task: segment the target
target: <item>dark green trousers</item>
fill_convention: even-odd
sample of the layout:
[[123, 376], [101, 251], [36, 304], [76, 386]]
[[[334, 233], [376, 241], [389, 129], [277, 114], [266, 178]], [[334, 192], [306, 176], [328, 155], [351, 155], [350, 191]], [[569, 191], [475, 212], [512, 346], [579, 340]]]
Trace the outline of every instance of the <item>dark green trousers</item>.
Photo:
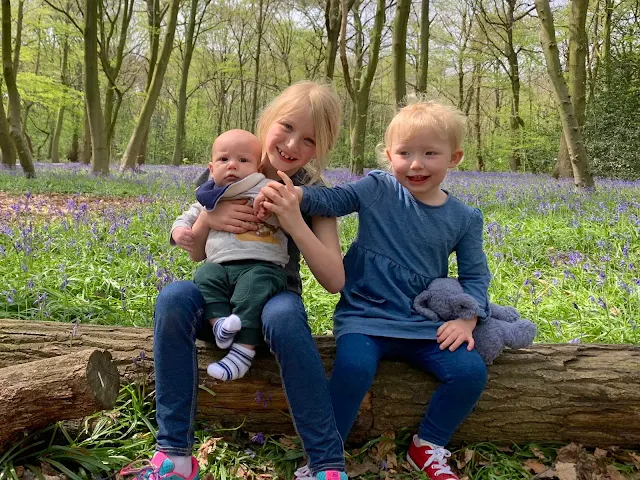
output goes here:
[[273, 263], [255, 260], [243, 260], [220, 264], [212, 263], [205, 263], [196, 270], [195, 281], [205, 300], [205, 307], [204, 312], [206, 320], [235, 314], [241, 319], [242, 328], [235, 338], [234, 342], [250, 345], [259, 345], [263, 343], [263, 337], [261, 325], [261, 315], [264, 306], [269, 299], [287, 288], [285, 269]]

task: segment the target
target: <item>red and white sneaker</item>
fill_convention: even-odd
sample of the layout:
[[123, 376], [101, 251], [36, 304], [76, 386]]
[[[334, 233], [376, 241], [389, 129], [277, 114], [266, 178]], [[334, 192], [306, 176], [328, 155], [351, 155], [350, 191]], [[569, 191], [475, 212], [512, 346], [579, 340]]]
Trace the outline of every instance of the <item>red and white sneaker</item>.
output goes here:
[[407, 460], [414, 469], [420, 471], [424, 471], [429, 479], [434, 480], [460, 480], [452, 471], [446, 460], [452, 455], [449, 451], [442, 447], [435, 447], [431, 445], [421, 445], [419, 437], [415, 434], [410, 445], [407, 456]]

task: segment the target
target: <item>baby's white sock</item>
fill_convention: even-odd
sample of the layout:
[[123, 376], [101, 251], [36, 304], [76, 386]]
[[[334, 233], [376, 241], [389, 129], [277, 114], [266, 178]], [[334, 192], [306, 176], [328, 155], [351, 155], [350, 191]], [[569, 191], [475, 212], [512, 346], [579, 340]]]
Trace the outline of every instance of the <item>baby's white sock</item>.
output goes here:
[[208, 365], [207, 372], [211, 377], [224, 381], [233, 380], [243, 377], [247, 372], [251, 366], [255, 354], [255, 350], [250, 349], [239, 344], [233, 344], [228, 354], [222, 360]]
[[232, 314], [228, 316], [219, 318], [215, 323], [213, 327], [213, 332], [216, 340], [216, 344], [219, 348], [226, 349], [230, 347], [236, 334], [241, 328], [241, 319], [236, 315]]
[[175, 465], [174, 469], [172, 473], [177, 473], [181, 475], [186, 478], [190, 476], [192, 472], [192, 461], [190, 456], [181, 456], [166, 454], [166, 455]]

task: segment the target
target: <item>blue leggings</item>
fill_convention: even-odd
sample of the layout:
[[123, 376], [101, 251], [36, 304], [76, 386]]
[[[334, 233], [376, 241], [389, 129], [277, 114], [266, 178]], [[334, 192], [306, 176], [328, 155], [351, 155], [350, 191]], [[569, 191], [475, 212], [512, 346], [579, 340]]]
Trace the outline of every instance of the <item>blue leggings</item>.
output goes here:
[[370, 336], [362, 334], [346, 334], [338, 337], [336, 357], [330, 383], [330, 390], [335, 417], [338, 429], [342, 438], [346, 439], [356, 419], [359, 408], [364, 397], [373, 382], [379, 361], [383, 358], [403, 360], [424, 371], [430, 372], [436, 376], [441, 383], [433, 394], [426, 413], [420, 425], [418, 433], [420, 438], [436, 445], [442, 446], [446, 445], [457, 428], [470, 413], [480, 397], [487, 381], [487, 368], [476, 350], [466, 351], [466, 343], [453, 352], [439, 349], [439, 344], [434, 340], [420, 340]]

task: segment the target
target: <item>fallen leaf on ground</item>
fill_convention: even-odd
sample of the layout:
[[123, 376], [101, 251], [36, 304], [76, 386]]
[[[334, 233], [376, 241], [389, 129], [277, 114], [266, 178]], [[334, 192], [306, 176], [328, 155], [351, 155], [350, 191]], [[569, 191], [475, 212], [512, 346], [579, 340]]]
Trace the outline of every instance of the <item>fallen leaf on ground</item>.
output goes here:
[[535, 474], [539, 474], [544, 472], [550, 468], [546, 466], [537, 460], [529, 459], [523, 462], [524, 467], [530, 470]]
[[608, 454], [607, 450], [602, 449], [600, 448], [596, 448], [594, 452], [594, 455], [597, 459], [606, 457]]
[[608, 465], [606, 469], [607, 475], [608, 473], [609, 480], [625, 480], [625, 476], [621, 473], [612, 465]]
[[470, 449], [465, 449], [464, 452], [464, 456], [462, 459], [456, 458], [456, 464], [458, 469], [462, 469], [463, 468], [473, 459], [475, 453], [476, 452]]
[[211, 453], [216, 449], [217, 445], [217, 441], [221, 440], [221, 437], [215, 438], [212, 437], [200, 446], [196, 455], [196, 458], [201, 468], [207, 467], [208, 463], [208, 458]]
[[556, 474], [559, 480], [577, 480], [577, 474], [576, 467], [575, 463], [563, 462], [557, 462], [555, 466]]
[[536, 458], [537, 458], [542, 460], [546, 458], [546, 457], [539, 448], [535, 447], [533, 447], [530, 449]]
[[350, 478], [355, 478], [362, 475], [366, 473], [378, 473], [380, 469], [378, 465], [375, 463], [368, 457], [361, 463], [347, 462], [347, 473]]
[[579, 455], [582, 450], [582, 446], [575, 443], [571, 443], [561, 448], [557, 451], [556, 461], [562, 463], [577, 463]]

